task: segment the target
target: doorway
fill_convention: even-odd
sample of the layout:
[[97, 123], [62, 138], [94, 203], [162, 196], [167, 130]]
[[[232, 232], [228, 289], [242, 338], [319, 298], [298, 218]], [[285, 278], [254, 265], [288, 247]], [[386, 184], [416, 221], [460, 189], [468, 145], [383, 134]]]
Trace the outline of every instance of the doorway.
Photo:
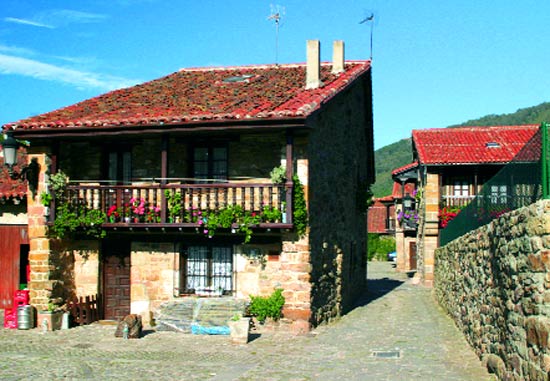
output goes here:
[[416, 242], [410, 242], [409, 245], [409, 270], [412, 271], [417, 269], [417, 255]]
[[15, 291], [28, 286], [27, 285], [29, 274], [29, 263], [28, 258], [29, 248], [27, 231], [27, 227], [23, 225], [2, 225], [0, 229], [0, 309], [13, 308], [13, 300]]
[[102, 251], [103, 303], [103, 317], [107, 320], [120, 320], [130, 313], [130, 303], [131, 299], [130, 290], [130, 272], [131, 268], [130, 257], [130, 242], [123, 240], [104, 240], [102, 247]]

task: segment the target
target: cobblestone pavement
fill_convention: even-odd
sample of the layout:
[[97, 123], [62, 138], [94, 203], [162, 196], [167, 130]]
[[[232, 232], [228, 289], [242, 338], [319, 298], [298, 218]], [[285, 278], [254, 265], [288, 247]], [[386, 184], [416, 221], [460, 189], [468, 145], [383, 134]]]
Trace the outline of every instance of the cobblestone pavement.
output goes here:
[[406, 275], [396, 274], [389, 263], [369, 263], [369, 291], [359, 307], [337, 321], [318, 328], [307, 336], [295, 337], [279, 333], [268, 333], [256, 336], [248, 345], [230, 345], [228, 336], [202, 336], [147, 330], [141, 339], [125, 340], [114, 337], [114, 326], [96, 324], [43, 334], [40, 329], [24, 330], [0, 329], [0, 380], [208, 380], [212, 381], [233, 380], [440, 380], [493, 380], [450, 320], [434, 302], [430, 290], [411, 284]]

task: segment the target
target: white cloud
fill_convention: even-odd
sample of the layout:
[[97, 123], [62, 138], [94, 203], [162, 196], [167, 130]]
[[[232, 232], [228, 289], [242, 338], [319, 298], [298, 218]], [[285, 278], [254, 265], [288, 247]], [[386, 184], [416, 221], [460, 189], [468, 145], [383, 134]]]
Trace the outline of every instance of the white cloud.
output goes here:
[[9, 22], [27, 25], [38, 27], [53, 29], [55, 27], [53, 26], [36, 21], [32, 20], [18, 18], [10, 17], [6, 17], [5, 16], [4, 21]]
[[34, 51], [30, 49], [13, 46], [2, 45], [0, 42], [0, 52], [5, 52], [13, 54], [30, 56], [31, 55], [35, 55]]
[[59, 9], [57, 10], [50, 10], [39, 13], [31, 17], [26, 18], [6, 17], [5, 16], [4, 21], [14, 23], [44, 28], [53, 29], [71, 24], [78, 24], [102, 22], [103, 20], [107, 19], [107, 15], [64, 9]]
[[30, 59], [13, 56], [0, 54], [0, 74], [11, 74], [24, 76], [67, 84], [79, 88], [92, 88], [99, 89], [103, 91], [109, 91], [114, 89], [126, 87], [134, 85], [141, 81], [106, 75], [81, 71], [49, 64]]
[[63, 24], [76, 23], [91, 23], [100, 22], [106, 19], [108, 17], [105, 15], [64, 9], [61, 10], [56, 10], [50, 11], [45, 13], [40, 16], [41, 19], [48, 18], [55, 20]]

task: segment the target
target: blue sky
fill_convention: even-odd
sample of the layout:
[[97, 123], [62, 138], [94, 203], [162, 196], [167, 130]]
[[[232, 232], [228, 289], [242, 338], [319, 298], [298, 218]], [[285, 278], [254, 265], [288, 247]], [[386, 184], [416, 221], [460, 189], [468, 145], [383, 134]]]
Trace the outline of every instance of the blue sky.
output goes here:
[[[2, 0], [0, 7], [0, 125], [69, 105], [120, 87], [125, 87], [169, 74], [183, 67], [224, 66], [273, 63], [305, 62], [306, 39], [320, 39], [322, 60], [331, 60], [332, 40], [343, 39], [346, 45], [346, 59], [368, 59], [370, 55], [370, 24], [359, 23], [374, 12], [373, 75], [375, 147], [379, 148], [410, 136], [412, 129], [444, 127], [489, 114], [509, 113], [550, 100], [550, 1], [500, 1], [354, 0], [341, 1], [273, 0], [222, 1], [218, 0], [187, 1], [143, 0]], [[279, 29], [278, 50], [276, 54], [276, 25], [268, 17], [277, 6], [283, 15]]]

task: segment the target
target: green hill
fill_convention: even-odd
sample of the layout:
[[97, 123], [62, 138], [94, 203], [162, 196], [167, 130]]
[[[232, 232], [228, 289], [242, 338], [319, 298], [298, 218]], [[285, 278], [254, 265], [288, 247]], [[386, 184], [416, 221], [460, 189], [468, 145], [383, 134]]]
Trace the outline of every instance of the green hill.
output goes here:
[[[411, 138], [401, 140], [397, 142], [381, 148], [375, 151], [375, 161], [376, 183], [371, 187], [375, 197], [382, 197], [391, 194], [393, 182], [391, 178], [391, 172], [395, 169], [412, 162]], [[550, 122], [550, 102], [546, 102], [536, 106], [520, 109], [513, 113], [497, 115], [488, 115], [478, 119], [470, 120], [458, 125], [449, 126], [449, 127], [468, 126], [490, 126], [507, 125], [538, 124], [544, 121]]]

